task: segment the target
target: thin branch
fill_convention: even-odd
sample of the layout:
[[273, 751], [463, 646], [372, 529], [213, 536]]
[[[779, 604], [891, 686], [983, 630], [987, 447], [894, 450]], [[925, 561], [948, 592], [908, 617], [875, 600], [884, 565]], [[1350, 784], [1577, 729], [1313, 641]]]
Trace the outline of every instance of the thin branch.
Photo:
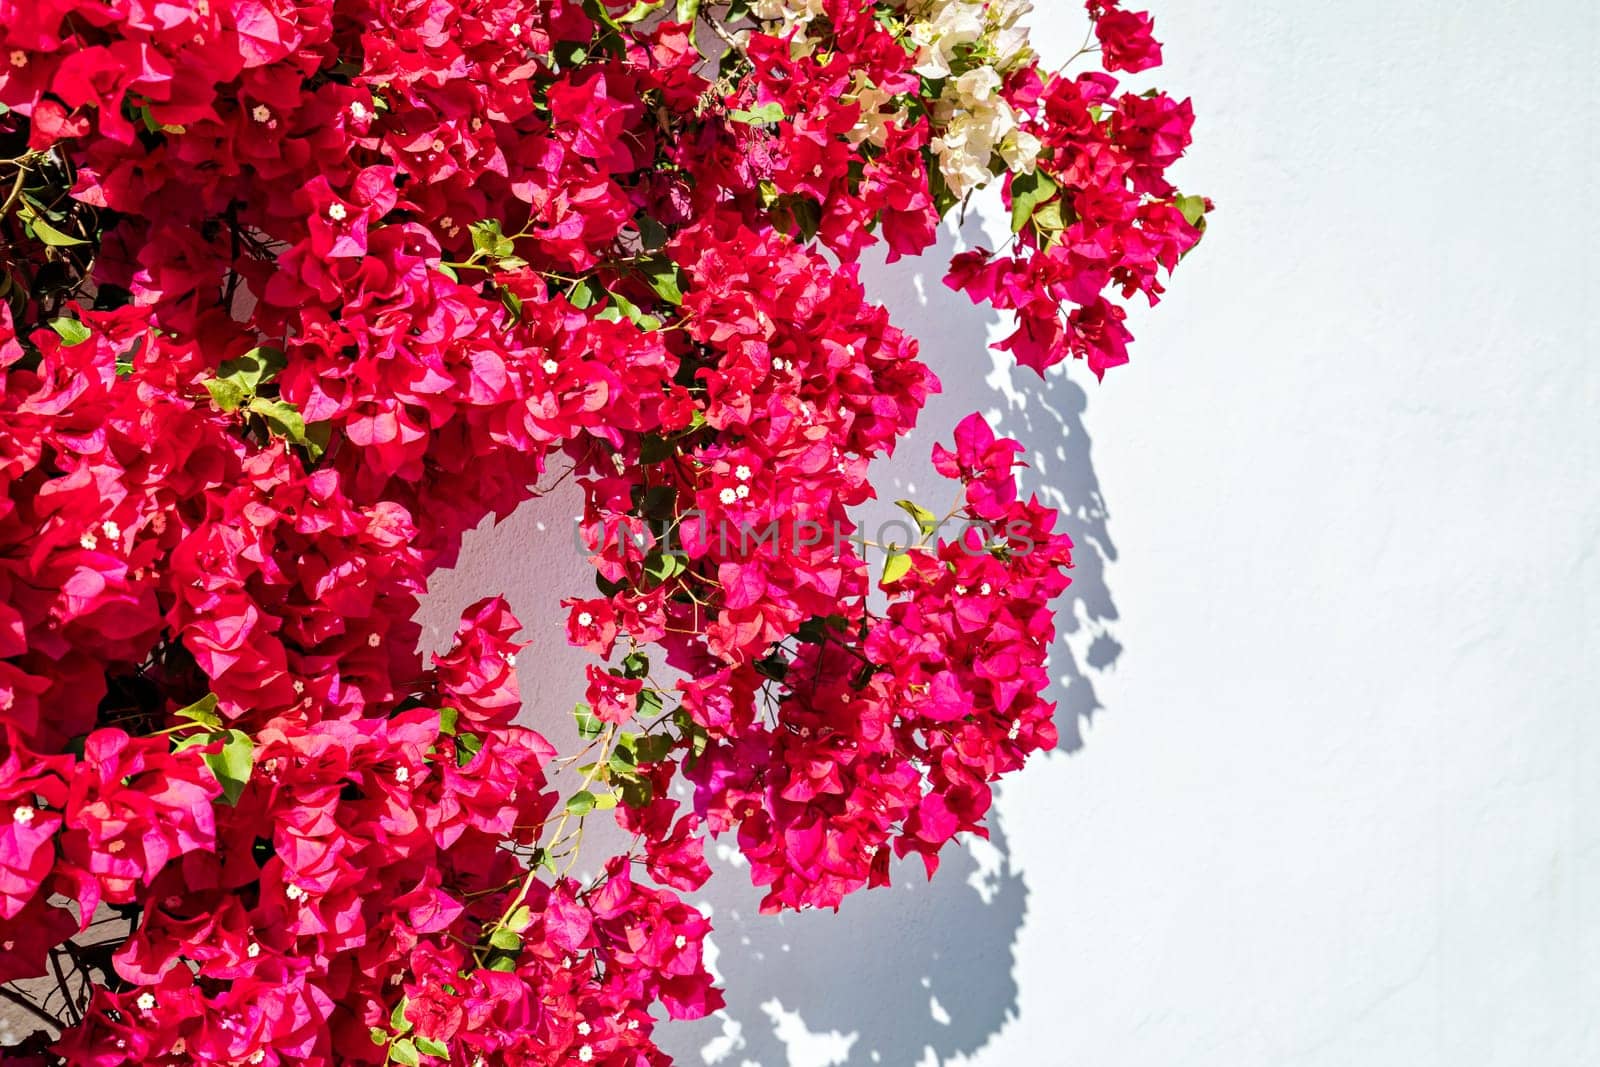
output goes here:
[[22, 192], [25, 177], [28, 173], [28, 168], [19, 162], [17, 175], [9, 195], [3, 205], [0, 205], [0, 216], [7, 214], [20, 196]]
[[[83, 1017], [72, 995], [67, 977], [60, 963], [58, 954], [53, 950], [49, 956], [50, 962], [63, 998], [63, 1002], [69, 1011], [73, 1025], [79, 1025], [82, 1021]], [[77, 965], [76, 956], [73, 962]]]
[[36, 1004], [24, 995], [8, 986], [0, 986], [0, 996], [34, 1015], [58, 1031], [62, 1028], [61, 1021]]

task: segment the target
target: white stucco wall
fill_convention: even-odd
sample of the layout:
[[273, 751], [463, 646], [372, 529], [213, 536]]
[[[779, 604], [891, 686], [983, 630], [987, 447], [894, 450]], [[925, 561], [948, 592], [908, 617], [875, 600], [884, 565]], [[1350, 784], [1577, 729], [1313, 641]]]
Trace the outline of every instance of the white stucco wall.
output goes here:
[[[943, 877], [853, 898], [839, 915], [755, 918], [738, 870], [722, 871], [709, 889], [731, 1001], [726, 1017], [664, 1032], [683, 1063], [1154, 1067], [1582, 1065], [1600, 1063], [1600, 369], [1596, 266], [1600, 7], [1581, 0], [1187, 4], [1150, 0], [1170, 59], [1158, 82], [1195, 98], [1199, 140], [1179, 176], [1220, 203], [1212, 228], [1156, 316], [1140, 319], [1134, 361], [1100, 385], [1078, 369], [1043, 384], [993, 364], [982, 345], [988, 319], [941, 288], [936, 261], [872, 271], [877, 291], [920, 338], [947, 387], [893, 471], [893, 485], [925, 478], [927, 445], [971, 409], [990, 410], [1037, 453], [1033, 487], [1070, 509], [1081, 575], [1063, 607], [1075, 621], [1056, 665], [1068, 744], [1037, 759], [1001, 793], [995, 841], [953, 859]], [[460, 570], [439, 580], [426, 617], [441, 628], [476, 596], [506, 590], [539, 643], [528, 682], [530, 714], [540, 723], [565, 720], [583, 658], [561, 648], [553, 602], [589, 581], [555, 535], [569, 499], [543, 503], [474, 538]], [[1036, 15], [1045, 54], [1066, 55], [1083, 36], [1078, 4], [1060, 0]]]

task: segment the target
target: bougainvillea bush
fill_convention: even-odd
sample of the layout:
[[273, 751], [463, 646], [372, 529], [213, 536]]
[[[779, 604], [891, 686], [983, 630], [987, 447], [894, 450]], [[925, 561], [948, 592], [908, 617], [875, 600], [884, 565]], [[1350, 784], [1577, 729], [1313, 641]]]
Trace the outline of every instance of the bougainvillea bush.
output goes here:
[[[1207, 201], [1182, 195], [1162, 175], [1189, 143], [1190, 106], [1117, 81], [1160, 62], [1149, 16], [1092, 0], [1075, 63], [1045, 70], [1029, 47], [1026, 0], [75, 0], [0, 0], [0, 980], [10, 1013], [40, 1030], [0, 1058], [15, 1064], [665, 1064], [653, 1027], [721, 1004], [702, 954], [709, 923], [683, 896], [702, 884], [708, 834], [736, 840], [768, 909], [834, 907], [850, 892], [888, 881], [892, 856], [920, 855], [930, 873], [957, 834], [981, 832], [994, 781], [1055, 740], [1044, 665], [1071, 549], [1051, 510], [1018, 495], [1019, 449], [974, 415], [934, 455], [955, 507], [903, 502], [921, 540], [887, 548], [857, 538], [851, 510], [874, 495], [867, 467], [906, 434], [936, 383], [909, 336], [865, 297], [855, 262], [880, 241], [890, 258], [921, 254], [975, 190], [993, 185], [1012, 216], [1008, 246], [959, 254], [947, 282], [1015, 317], [1002, 348], [1037, 370], [1078, 358], [1097, 374], [1126, 360], [1123, 300], [1148, 297], [1200, 237]], [[412, 617], [432, 571], [451, 565], [465, 531], [570, 477], [581, 486], [595, 591], [561, 604], [571, 642], [593, 653], [577, 751], [560, 753], [518, 719], [518, 622], [499, 598], [469, 608], [449, 652], [424, 658]], [[632, 845], [575, 871], [584, 825], [615, 819]]]

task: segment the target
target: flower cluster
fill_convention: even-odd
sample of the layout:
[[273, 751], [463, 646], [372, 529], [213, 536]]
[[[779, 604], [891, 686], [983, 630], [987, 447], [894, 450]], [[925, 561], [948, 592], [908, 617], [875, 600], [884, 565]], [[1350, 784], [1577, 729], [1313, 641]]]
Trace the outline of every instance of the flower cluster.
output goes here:
[[[872, 496], [871, 461], [892, 452], [939, 383], [861, 284], [855, 261], [879, 240], [891, 256], [921, 254], [960, 199], [993, 182], [1013, 209], [1013, 247], [958, 257], [951, 283], [1018, 316], [1009, 350], [1038, 369], [1077, 355], [1098, 373], [1123, 359], [1127, 336], [1108, 289], [1158, 298], [1164, 276], [1200, 237], [1208, 201], [1180, 195], [1163, 175], [1189, 142], [1190, 108], [1159, 94], [1119, 94], [1109, 73], [1046, 73], [1027, 46], [1025, 0], [762, 0], [751, 4], [597, 0], [200, 0], [180, 6], [117, 0], [0, 0], [0, 709], [0, 983], [43, 1026], [13, 1056], [38, 1064], [666, 1064], [651, 1037], [660, 1017], [695, 1018], [721, 1005], [703, 954], [710, 924], [685, 898], [707, 879], [706, 837], [733, 835], [772, 908], [835, 907], [848, 892], [888, 881], [892, 856], [920, 855], [930, 871], [958, 833], [981, 833], [993, 782], [1054, 741], [1045, 664], [1071, 551], [1050, 510], [1017, 494], [1018, 448], [973, 416], [934, 457], [958, 495], [946, 519], [903, 501], [920, 539], [877, 560], [851, 517]], [[562, 755], [520, 719], [518, 622], [497, 597], [468, 608], [450, 651], [424, 658], [413, 616], [431, 573], [454, 562], [464, 532], [570, 477], [581, 487], [596, 591], [564, 602], [569, 640], [592, 654], [579, 751]], [[1160, 61], [1148, 16], [1097, 0], [1087, 6], [1106, 69], [1141, 71]], [[610, 817], [631, 840], [618, 854], [578, 866], [586, 824]]]
[[[1018, 327], [999, 347], [1039, 371], [1070, 358], [1083, 358], [1096, 375], [1127, 361], [1126, 311], [1104, 293], [1117, 288], [1125, 298], [1140, 291], [1153, 305], [1164, 290], [1161, 280], [1200, 239], [1210, 202], [1202, 197], [1181, 195], [1164, 174], [1191, 143], [1192, 107], [1158, 92], [1118, 92], [1117, 79], [1102, 71], [1047, 77], [1031, 66], [1011, 76], [1007, 97], [1023, 116], [1022, 134], [1038, 144], [1032, 169], [1009, 175], [1005, 191], [1014, 234], [1011, 250], [997, 254], [981, 249], [956, 256], [947, 283], [1018, 317]], [[1120, 10], [1117, 0], [1087, 0], [1106, 69], [1141, 71], [1161, 61], [1148, 14]]]

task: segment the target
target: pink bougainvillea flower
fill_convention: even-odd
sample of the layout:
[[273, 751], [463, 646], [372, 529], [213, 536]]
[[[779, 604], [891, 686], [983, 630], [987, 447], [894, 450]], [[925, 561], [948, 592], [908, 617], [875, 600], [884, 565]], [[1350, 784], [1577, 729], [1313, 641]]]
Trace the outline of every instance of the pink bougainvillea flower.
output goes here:
[[[1111, 71], [1146, 71], [1162, 59], [1149, 15], [1089, 1], [1100, 69], [1057, 72], [1033, 56], [1023, 26], [981, 18], [952, 37], [915, 4], [836, 3], [770, 20], [689, 4], [676, 22], [626, 0], [335, 5], [325, 0], [202, 0], [0, 3], [0, 133], [13, 142], [0, 342], [0, 980], [57, 1022], [4, 1060], [32, 1064], [416, 1064], [663, 1067], [657, 1021], [701, 1017], [723, 1005], [707, 961], [710, 921], [685, 898], [708, 880], [707, 840], [740, 850], [766, 910], [836, 907], [914, 854], [931, 874], [951, 841], [983, 832], [995, 782], [1056, 741], [1047, 662], [1072, 552], [1054, 511], [1019, 491], [1023, 448], [974, 414], [933, 455], [942, 500], [901, 502], [911, 520], [888, 561], [858, 520], [883, 487], [873, 465], [904, 441], [939, 385], [910, 334], [869, 298], [856, 263], [878, 242], [889, 259], [925, 253], [971, 191], [993, 184], [1012, 218], [1006, 250], [957, 254], [945, 280], [1007, 321], [998, 350], [1037, 372], [1079, 359], [1097, 376], [1128, 360], [1127, 300], [1158, 301], [1212, 206], [1169, 180], [1193, 133], [1188, 100], [1121, 88]], [[573, 721], [524, 718], [525, 673], [553, 663], [499, 596], [469, 604], [454, 635], [425, 633], [417, 612], [432, 576], [456, 563], [469, 532], [564, 484], [582, 498], [575, 530], [546, 531], [513, 565], [547, 568], [569, 551], [594, 574], [547, 611], [589, 660]]]

